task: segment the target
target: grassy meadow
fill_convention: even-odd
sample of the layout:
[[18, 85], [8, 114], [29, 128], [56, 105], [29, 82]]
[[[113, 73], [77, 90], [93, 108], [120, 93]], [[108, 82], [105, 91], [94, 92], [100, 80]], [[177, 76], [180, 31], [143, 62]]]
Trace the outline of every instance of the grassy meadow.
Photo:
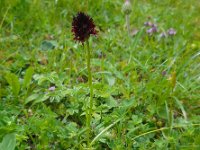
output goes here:
[[[82, 150], [86, 149], [103, 150], [200, 150], [200, 0], [131, 0], [131, 14], [125, 15], [122, 10], [125, 0], [0, 0], [0, 150]], [[86, 45], [73, 40], [72, 21], [77, 12], [84, 12], [92, 18], [98, 32], [96, 36], [92, 36], [88, 39], [91, 55], [91, 64], [93, 95], [93, 104], [90, 108], [91, 90], [88, 85], [89, 79], [88, 75]], [[127, 16], [129, 21], [129, 28], [127, 32]], [[91, 119], [87, 119], [91, 114]]]

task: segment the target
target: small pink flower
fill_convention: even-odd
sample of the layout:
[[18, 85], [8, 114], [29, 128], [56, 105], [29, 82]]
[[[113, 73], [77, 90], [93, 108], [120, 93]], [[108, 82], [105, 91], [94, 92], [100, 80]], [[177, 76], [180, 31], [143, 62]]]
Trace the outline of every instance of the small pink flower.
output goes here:
[[153, 23], [149, 21], [148, 21], [144, 23], [144, 26], [151, 27], [152, 27]]
[[47, 90], [51, 91], [55, 91], [56, 86], [55, 88], [55, 86], [52, 86]]
[[176, 35], [176, 30], [172, 28], [170, 28], [167, 33], [168, 33], [169, 36], [173, 36]]
[[153, 36], [153, 34], [158, 32], [157, 26], [155, 25], [146, 31], [148, 35], [149, 33], [150, 37], [152, 34]]

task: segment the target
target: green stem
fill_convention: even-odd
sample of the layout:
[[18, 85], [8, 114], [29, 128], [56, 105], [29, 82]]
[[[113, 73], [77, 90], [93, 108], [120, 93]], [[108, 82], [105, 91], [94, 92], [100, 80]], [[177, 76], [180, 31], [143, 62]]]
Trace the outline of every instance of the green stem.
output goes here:
[[91, 129], [90, 127], [92, 115], [93, 101], [93, 92], [92, 77], [91, 68], [91, 64], [90, 60], [91, 56], [89, 45], [89, 41], [87, 39], [86, 43], [87, 47], [87, 61], [88, 77], [88, 83], [90, 91], [90, 99], [89, 112], [87, 118], [88, 116], [87, 121], [88, 134], [88, 138], [87, 142], [88, 146], [90, 145], [90, 141]]
[[172, 90], [170, 94], [170, 98], [169, 105], [170, 109], [169, 107], [170, 111], [169, 109], [169, 123], [170, 131], [169, 129], [171, 135], [173, 123], [174, 116], [173, 111], [173, 98], [172, 98], [174, 93], [173, 92], [174, 88], [172, 88]]
[[0, 30], [1, 30], [4, 22], [6, 18], [6, 14], [7, 15], [10, 8], [10, 6], [9, 6], [6, 11], [1, 22], [0, 23]]
[[169, 119], [169, 123], [170, 131], [169, 129], [171, 135], [173, 123], [173, 109], [171, 100], [169, 106], [170, 104], [169, 108], [170, 106]]
[[126, 23], [128, 35], [130, 35], [130, 22], [129, 15], [126, 15]]
[[[171, 128], [169, 127], [162, 127], [164, 128], [154, 129], [156, 130], [151, 130], [136, 136], [131, 139], [134, 140], [140, 137], [147, 135], [151, 133], [159, 132], [160, 131], [168, 130]], [[177, 126], [179, 125], [175, 126], [172, 126], [172, 129], [181, 128], [187, 127], [190, 126], [200, 126], [200, 124], [190, 124], [186, 125], [181, 125]]]
[[90, 144], [92, 146], [102, 135], [116, 124], [123, 119], [120, 119], [122, 118], [118, 119], [114, 122], [101, 131], [92, 141]]

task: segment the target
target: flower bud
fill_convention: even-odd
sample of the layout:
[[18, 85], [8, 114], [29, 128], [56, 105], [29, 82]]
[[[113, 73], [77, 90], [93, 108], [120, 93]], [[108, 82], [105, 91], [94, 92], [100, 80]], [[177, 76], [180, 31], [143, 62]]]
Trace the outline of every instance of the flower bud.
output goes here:
[[172, 72], [170, 77], [167, 79], [170, 81], [170, 85], [172, 88], [173, 90], [175, 88], [176, 84], [176, 72], [174, 72], [176, 71]]
[[122, 7], [122, 10], [124, 14], [128, 15], [132, 12], [132, 8], [131, 4], [129, 0], [126, 0]]

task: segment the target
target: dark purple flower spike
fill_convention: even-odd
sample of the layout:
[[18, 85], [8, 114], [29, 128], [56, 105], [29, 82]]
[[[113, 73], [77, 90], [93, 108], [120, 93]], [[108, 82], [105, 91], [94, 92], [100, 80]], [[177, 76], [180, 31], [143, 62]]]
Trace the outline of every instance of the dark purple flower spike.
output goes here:
[[82, 12], [78, 12], [80, 13], [77, 13], [77, 15], [73, 17], [72, 26], [72, 31], [74, 36], [74, 40], [82, 43], [83, 44], [90, 36], [91, 35], [96, 35], [97, 33], [96, 28], [95, 30], [95, 25], [92, 18], [89, 17], [89, 16]]

